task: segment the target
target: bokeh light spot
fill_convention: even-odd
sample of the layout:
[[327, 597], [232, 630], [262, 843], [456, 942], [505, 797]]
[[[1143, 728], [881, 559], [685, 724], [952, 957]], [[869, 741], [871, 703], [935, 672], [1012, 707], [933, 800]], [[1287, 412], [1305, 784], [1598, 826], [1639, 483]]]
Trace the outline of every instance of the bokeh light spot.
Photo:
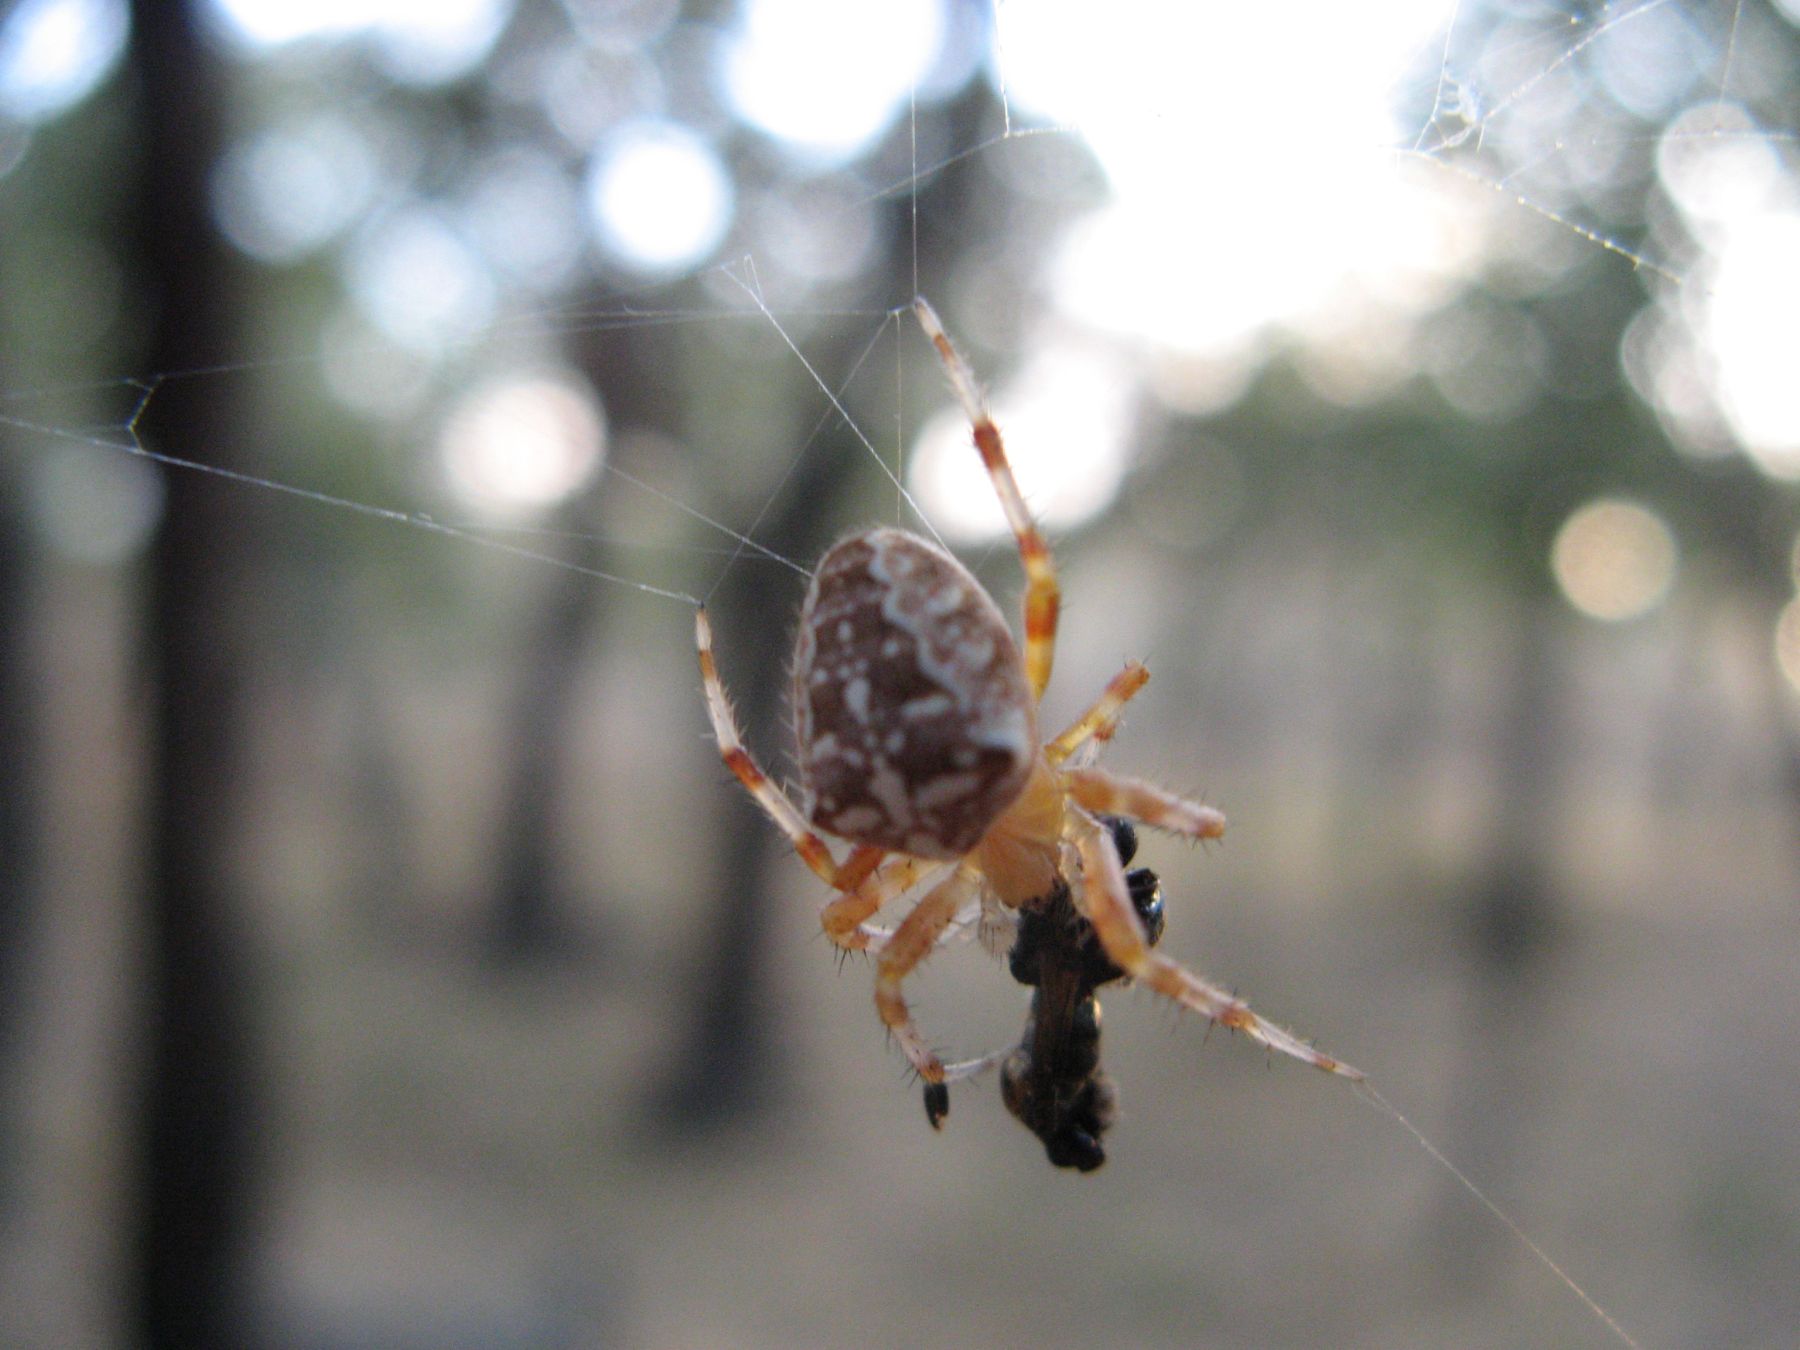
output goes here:
[[107, 76], [123, 52], [129, 26], [125, 5], [119, 0], [23, 0], [0, 23], [0, 115], [27, 122], [49, 119], [83, 99]]
[[352, 292], [358, 304], [376, 326], [396, 342], [423, 354], [434, 354], [472, 334], [490, 320], [497, 300], [494, 280], [482, 256], [438, 212], [423, 207], [397, 212], [373, 224], [357, 241], [347, 261]]
[[1800, 478], [1800, 400], [1795, 397], [1794, 382], [1800, 363], [1800, 343], [1796, 343], [1796, 315], [1800, 315], [1800, 211], [1764, 213], [1735, 225], [1721, 244], [1712, 287], [1706, 298], [1705, 338], [1717, 362], [1718, 397], [1724, 414], [1747, 451], [1764, 470], [1782, 478]]
[[396, 80], [414, 84], [442, 83], [467, 75], [488, 55], [511, 14], [512, 0], [311, 0], [310, 4], [287, 0], [213, 0], [223, 30], [252, 52], [312, 38], [362, 38], [371, 43], [378, 63]]
[[751, 0], [725, 54], [723, 74], [729, 97], [746, 121], [782, 141], [789, 150], [822, 168], [852, 160], [885, 130], [906, 105], [910, 93], [929, 72], [943, 42], [945, 24], [941, 0], [885, 0], [879, 5], [844, 4], [839, 0]]
[[533, 290], [550, 291], [567, 284], [577, 273], [585, 238], [578, 189], [551, 155], [532, 149], [516, 146], [492, 156], [473, 176], [461, 214], [483, 254], [513, 283]]
[[1800, 597], [1788, 602], [1781, 612], [1775, 626], [1774, 639], [1775, 658], [1782, 673], [1796, 692], [1800, 692]]
[[106, 567], [128, 561], [143, 551], [162, 516], [166, 494], [160, 468], [143, 457], [130, 455], [98, 455], [86, 449], [57, 447], [35, 459], [27, 482], [32, 524], [45, 543], [60, 556], [86, 564]]
[[[1049, 343], [994, 394], [991, 412], [1005, 439], [1016, 477], [1034, 516], [1046, 526], [1066, 528], [1104, 512], [1118, 495], [1125, 473], [1134, 421], [1135, 386], [1119, 358], [1096, 344]], [[922, 428], [910, 458], [909, 478], [924, 513], [947, 538], [968, 541], [1004, 536], [1009, 530], [993, 488], [973, 444], [968, 420], [958, 407], [931, 417]]]
[[1552, 546], [1552, 570], [1568, 602], [1581, 612], [1595, 618], [1612, 621], [1637, 617], [1663, 601], [1673, 582], [1677, 556], [1673, 537], [1661, 518], [1641, 505], [1618, 499], [1601, 499], [1583, 506], [1565, 521]]
[[706, 260], [723, 239], [733, 215], [733, 189], [718, 155], [705, 141], [671, 122], [640, 119], [612, 131], [596, 155], [587, 184], [589, 216], [608, 253], [629, 266], [648, 272], [676, 272]]
[[1628, 377], [1686, 449], [1712, 454], [1739, 447], [1765, 472], [1784, 479], [1800, 478], [1800, 403], [1793, 398], [1794, 314], [1800, 310], [1800, 212], [1795, 209], [1797, 183], [1772, 138], [1761, 135], [1749, 112], [1716, 98], [1686, 111], [1668, 125], [1657, 140], [1657, 177], [1700, 249], [1693, 284], [1679, 304], [1667, 301], [1634, 326], [1623, 349]]
[[467, 393], [452, 409], [443, 426], [438, 449], [452, 490], [473, 508], [503, 515], [525, 514], [553, 505], [591, 479], [605, 455], [606, 425], [600, 402], [590, 387], [571, 373], [535, 373], [498, 378]]
[[347, 227], [366, 206], [375, 188], [376, 166], [368, 144], [351, 123], [329, 111], [297, 123], [282, 123], [234, 144], [212, 176], [214, 215], [231, 243], [250, 256], [275, 263], [295, 261], [323, 245]]

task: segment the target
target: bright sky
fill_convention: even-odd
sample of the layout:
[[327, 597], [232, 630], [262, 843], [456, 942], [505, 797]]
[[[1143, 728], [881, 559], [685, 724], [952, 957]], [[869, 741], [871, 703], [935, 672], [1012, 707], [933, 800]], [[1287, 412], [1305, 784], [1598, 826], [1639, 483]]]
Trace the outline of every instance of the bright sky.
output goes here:
[[[1658, 179], [1699, 248], [1690, 287], [1650, 314], [1652, 337], [1627, 353], [1627, 369], [1640, 393], [1662, 412], [1679, 442], [1694, 439], [1704, 448], [1713, 439], [1698, 423], [1722, 417], [1736, 441], [1765, 472], [1786, 479], [1800, 478], [1800, 399], [1794, 398], [1794, 373], [1800, 366], [1800, 191], [1790, 139], [1761, 137], [1749, 116], [1734, 103], [1717, 100], [1697, 105], [1673, 120], [1660, 137], [1657, 160]], [[1698, 384], [1709, 406], [1697, 409], [1692, 400]]]
[[[1045, 286], [1074, 327], [1109, 335], [1140, 356], [1135, 365], [1094, 368], [1066, 348], [1057, 362], [1074, 377], [1045, 382], [1024, 374], [995, 393], [1030, 502], [1048, 518], [1069, 524], [1104, 510], [1118, 490], [1141, 408], [1152, 399], [1158, 371], [1188, 411], [1232, 400], [1276, 329], [1284, 327], [1375, 349], [1354, 327], [1361, 315], [1380, 320], [1398, 301], [1408, 323], [1473, 258], [1473, 233], [1454, 229], [1454, 209], [1391, 150], [1411, 135], [1397, 120], [1395, 85], [1425, 44], [1439, 42], [1451, 0], [1414, 0], [1369, 7], [1314, 0], [1276, 5], [1181, 5], [1131, 0], [1100, 6], [1077, 0], [1002, 5], [993, 76], [1008, 98], [1014, 123], [1072, 129], [1096, 156], [1111, 188], [1107, 203], [1076, 223], [1052, 250]], [[965, 481], [941, 476], [943, 423], [926, 428], [913, 459], [914, 483], [929, 514], [965, 539], [1004, 529], [998, 510], [969, 503]], [[1077, 413], [1067, 392], [1099, 383], [1110, 391]], [[1027, 371], [1046, 362], [1042, 352], [1024, 355]], [[956, 296], [938, 299], [954, 315]]]
[[1458, 262], [1455, 248], [1430, 226], [1444, 212], [1393, 153], [1415, 130], [1399, 123], [1397, 84], [1434, 38], [1439, 42], [1452, 0], [1402, 0], [1375, 6], [1311, 0], [1265, 5], [1170, 5], [1154, 0], [1120, 0], [1106, 6], [1059, 0], [1000, 7], [999, 72], [1016, 110], [1079, 131], [1107, 174], [1113, 200], [1065, 241], [1055, 277], [1063, 304], [1085, 320], [1176, 351], [1227, 352], [1275, 324], [1303, 325], [1360, 283], [1392, 287], [1394, 275], [1441, 269]]

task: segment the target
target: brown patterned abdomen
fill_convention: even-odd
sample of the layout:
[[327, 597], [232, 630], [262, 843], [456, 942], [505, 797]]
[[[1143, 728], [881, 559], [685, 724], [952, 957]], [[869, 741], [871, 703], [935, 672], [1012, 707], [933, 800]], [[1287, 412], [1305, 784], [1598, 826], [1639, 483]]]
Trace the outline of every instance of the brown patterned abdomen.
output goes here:
[[1035, 710], [1016, 644], [999, 610], [969, 571], [941, 548], [907, 531], [885, 528], [859, 533], [835, 544], [818, 565], [801, 614], [794, 674], [797, 750], [807, 812], [815, 825], [843, 838], [925, 858], [957, 858], [968, 852], [1023, 789], [1037, 752]]

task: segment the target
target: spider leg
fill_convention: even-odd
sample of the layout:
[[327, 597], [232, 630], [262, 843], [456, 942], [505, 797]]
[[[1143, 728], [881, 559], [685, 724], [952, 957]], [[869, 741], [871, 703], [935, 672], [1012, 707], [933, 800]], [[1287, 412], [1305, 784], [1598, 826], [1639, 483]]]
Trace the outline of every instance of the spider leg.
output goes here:
[[866, 922], [886, 904], [919, 882], [922, 877], [943, 865], [906, 856], [889, 858], [866, 880], [852, 891], [840, 894], [825, 904], [821, 911], [823, 929], [834, 944], [843, 950], [866, 950], [888, 935], [883, 930], [871, 926]]
[[833, 888], [848, 893], [857, 891], [874, 873], [886, 853], [873, 845], [855, 846], [842, 864], [838, 863], [823, 840], [807, 824], [796, 807], [755, 762], [744, 745], [714, 658], [710, 624], [704, 607], [696, 610], [696, 640], [702, 680], [709, 714], [721, 758], [761, 808], [787, 836], [796, 852], [812, 871]]
[[1079, 767], [1065, 771], [1069, 792], [1077, 804], [1095, 814], [1128, 817], [1160, 829], [1198, 839], [1221, 838], [1225, 829], [1225, 818], [1220, 812], [1187, 800], [1153, 784], [1095, 767]]
[[980, 1057], [943, 1066], [943, 1084], [950, 1084], [976, 1078], [1000, 1066], [1017, 1046], [993, 1052]]
[[1029, 685], [1035, 698], [1041, 698], [1051, 675], [1060, 598], [1060, 590], [1048, 544], [1031, 518], [1005, 452], [1000, 432], [990, 417], [974, 374], [951, 342], [933, 308], [922, 296], [914, 300], [915, 315], [933, 344], [972, 427], [974, 441], [997, 492], [1010, 527], [1016, 537], [1027, 582], [1024, 604], [1024, 659]]
[[934, 948], [941, 933], [949, 925], [979, 883], [979, 872], [963, 865], [932, 889], [910, 912], [878, 952], [875, 1001], [880, 1016], [921, 1078], [931, 1085], [943, 1082], [945, 1068], [939, 1058], [927, 1047], [900, 993], [903, 981]]
[[[969, 928], [977, 922], [980, 913], [976, 907], [965, 905], [952, 919], [935, 940], [934, 950], [950, 946], [965, 935]], [[869, 924], [863, 924], [859, 932], [867, 937], [869, 946], [876, 947], [890, 940], [898, 928]]]
[[1061, 763], [1089, 740], [1108, 741], [1115, 731], [1125, 704], [1141, 690], [1149, 680], [1149, 672], [1142, 664], [1132, 661], [1109, 683], [1101, 695], [1087, 711], [1045, 747], [1047, 756], [1052, 764]]
[[1082, 864], [1084, 910], [1108, 956], [1132, 979], [1219, 1024], [1243, 1032], [1258, 1043], [1326, 1071], [1359, 1080], [1365, 1077], [1359, 1070], [1323, 1054], [1289, 1032], [1259, 1017], [1245, 1002], [1152, 949], [1130, 899], [1128, 885], [1110, 832], [1091, 820], [1081, 820], [1075, 840]]

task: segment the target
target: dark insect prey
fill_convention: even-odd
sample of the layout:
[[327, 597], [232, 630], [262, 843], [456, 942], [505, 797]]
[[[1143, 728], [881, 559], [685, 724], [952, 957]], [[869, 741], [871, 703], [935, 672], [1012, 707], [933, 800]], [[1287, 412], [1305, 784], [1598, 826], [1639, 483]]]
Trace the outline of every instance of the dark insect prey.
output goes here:
[[[1001, 1064], [1001, 1093], [1007, 1109], [1041, 1141], [1052, 1164], [1089, 1173], [1106, 1161], [1101, 1137], [1116, 1117], [1117, 1093], [1111, 1078], [1099, 1068], [1101, 1012], [1096, 990], [1125, 976], [1107, 956], [1088, 921], [1077, 911], [1067, 885], [1060, 881], [1046, 902], [1023, 909], [1008, 965], [1014, 978], [1034, 991], [1022, 1039]], [[1158, 879], [1150, 868], [1136, 868], [1125, 875], [1131, 900], [1151, 946], [1159, 940], [1165, 923]], [[1132, 861], [1138, 844], [1131, 822], [1109, 817], [1107, 823], [1123, 864]], [[948, 1090], [944, 1084], [927, 1084], [924, 1092], [927, 1115], [936, 1128], [948, 1113]]]

